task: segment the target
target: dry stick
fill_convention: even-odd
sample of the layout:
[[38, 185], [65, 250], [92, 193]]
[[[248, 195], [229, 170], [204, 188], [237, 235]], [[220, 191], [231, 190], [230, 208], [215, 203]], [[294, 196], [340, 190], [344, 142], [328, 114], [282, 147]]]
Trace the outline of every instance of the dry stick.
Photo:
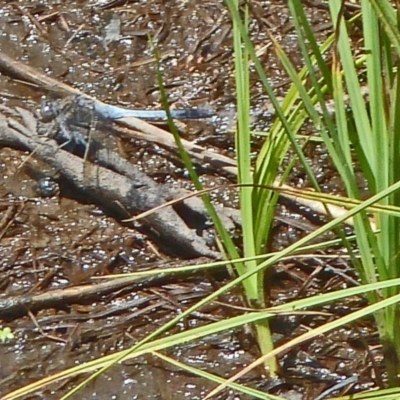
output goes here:
[[[166, 263], [162, 264], [157, 263], [148, 267], [157, 268], [157, 275], [131, 276], [126, 276], [121, 278], [107, 279], [107, 277], [96, 277], [103, 281], [77, 286], [67, 287], [52, 290], [42, 293], [29, 293], [21, 295], [9, 296], [4, 299], [0, 298], [0, 318], [8, 320], [12, 320], [20, 316], [26, 315], [30, 311], [38, 311], [43, 309], [67, 305], [68, 304], [81, 304], [90, 300], [92, 301], [103, 297], [112, 293], [118, 293], [125, 290], [130, 293], [141, 290], [145, 287], [155, 287], [175, 281], [178, 277], [182, 279], [195, 276], [199, 271], [195, 268], [188, 270], [180, 270], [181, 263], [172, 265], [172, 267], [177, 267], [175, 272], [171, 270], [171, 264]], [[202, 263], [208, 262], [208, 259], [204, 259], [191, 265], [194, 267]], [[226, 268], [221, 263], [217, 268]]]
[[[0, 53], [0, 71], [9, 75], [14, 76], [21, 80], [31, 82], [44, 89], [61, 95], [72, 94], [78, 94], [90, 98], [96, 102], [103, 103], [98, 100], [81, 92], [81, 91], [52, 78], [33, 68], [11, 58], [3, 53]], [[134, 130], [135, 132], [128, 131], [130, 136], [156, 143], [161, 146], [176, 150], [177, 148], [173, 135], [146, 122], [135, 118], [125, 118], [117, 121], [120, 123]], [[209, 151], [198, 145], [192, 142], [182, 139], [182, 143], [190, 156], [200, 160], [203, 165], [208, 164], [217, 170], [220, 169], [227, 173], [237, 176], [237, 165], [235, 161], [222, 155]], [[331, 216], [336, 218], [344, 214], [346, 210], [340, 207], [332, 205], [327, 205], [321, 202], [300, 197], [281, 192], [280, 196], [309, 208], [318, 213], [327, 215], [327, 208]], [[290, 186], [282, 184], [278, 178], [273, 185], [290, 190]], [[352, 220], [347, 222], [352, 225]]]

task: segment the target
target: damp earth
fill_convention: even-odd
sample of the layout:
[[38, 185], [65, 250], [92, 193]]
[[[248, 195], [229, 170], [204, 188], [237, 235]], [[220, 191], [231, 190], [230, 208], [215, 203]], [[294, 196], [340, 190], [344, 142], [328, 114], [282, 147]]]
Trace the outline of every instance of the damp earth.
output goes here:
[[[24, 149], [2, 146], [0, 150], [0, 291], [2, 327], [10, 327], [13, 337], [0, 344], [0, 396], [64, 370], [128, 348], [230, 280], [225, 269], [181, 275], [160, 276], [132, 282], [94, 280], [95, 277], [206, 262], [208, 257], [181, 257], [178, 250], [158, 243], [145, 229], [136, 229], [66, 183], [54, 169]], [[216, 111], [210, 119], [179, 122], [178, 128], [182, 137], [227, 157], [234, 158], [235, 100], [231, 21], [226, 6], [219, 0], [201, 1], [48, 1], [34, 2], [22, 0], [17, 2], [0, 2], [0, 56], [6, 56], [100, 100], [128, 108], [157, 109], [162, 108], [157, 76], [157, 62], [153, 44], [157, 45], [165, 89], [173, 108], [207, 108]], [[379, 354], [370, 352], [379, 342], [371, 319], [335, 331], [294, 348], [279, 357], [281, 369], [279, 379], [270, 379], [260, 366], [238, 380], [247, 386], [288, 399], [321, 399], [347, 392], [354, 393], [376, 386], [375, 369], [383, 368]], [[147, 354], [115, 366], [83, 388], [74, 399], [202, 399], [217, 384], [184, 371], [154, 355]], [[330, 259], [312, 258], [281, 261], [270, 274], [272, 305], [359, 284], [357, 278], [346, 257]], [[260, 356], [251, 326], [195, 340], [168, 350], [164, 354], [183, 363], [223, 377], [230, 377]], [[250, 7], [252, 41], [278, 96], [284, 95], [290, 83], [270, 45], [267, 29], [277, 38], [296, 66], [302, 66], [287, 2], [254, 0]], [[121, 154], [156, 183], [193, 191], [193, 186], [177, 154], [159, 144], [142, 139], [114, 135], [111, 128], [103, 131], [97, 139]], [[355, 298], [321, 308], [321, 315], [281, 315], [273, 319], [274, 341], [279, 345], [329, 320], [329, 316], [340, 316], [365, 306], [364, 299]], [[50, 90], [2, 70], [0, 77], [1, 105], [10, 109], [23, 108], [37, 115], [43, 96], [55, 96]], [[319, 218], [282, 201], [279, 205], [271, 250], [283, 248], [316, 228]], [[240, 289], [235, 289], [173, 328], [171, 334], [240, 314], [244, 305]], [[218, 207], [238, 207], [237, 191], [227, 186], [235, 181], [231, 175], [197, 164], [204, 187], [216, 187], [211, 196]], [[323, 188], [331, 193], [341, 192], [340, 182], [321, 147], [315, 145], [309, 149], [309, 159]], [[252, 123], [255, 131], [266, 131], [271, 121], [268, 101], [254, 73], [252, 91]], [[333, 31], [322, 3], [307, 2], [307, 14], [321, 39]], [[81, 375], [40, 388], [31, 398], [57, 399], [84, 380]], [[307, 184], [304, 171], [294, 168], [289, 184], [299, 187]], [[226, 388], [217, 399], [251, 399]], [[203, 233], [213, 248], [212, 227], [206, 226]], [[158, 128], [169, 130], [162, 121]], [[348, 385], [335, 386], [348, 379]]]

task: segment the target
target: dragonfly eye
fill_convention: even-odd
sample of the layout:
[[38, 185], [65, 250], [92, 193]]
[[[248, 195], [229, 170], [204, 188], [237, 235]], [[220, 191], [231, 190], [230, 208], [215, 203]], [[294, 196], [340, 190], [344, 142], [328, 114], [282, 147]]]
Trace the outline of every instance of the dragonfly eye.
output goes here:
[[55, 106], [55, 103], [47, 99], [43, 99], [41, 103], [41, 107], [40, 111], [41, 117], [43, 122], [47, 122], [51, 121], [55, 117], [60, 114], [61, 111], [59, 107]]

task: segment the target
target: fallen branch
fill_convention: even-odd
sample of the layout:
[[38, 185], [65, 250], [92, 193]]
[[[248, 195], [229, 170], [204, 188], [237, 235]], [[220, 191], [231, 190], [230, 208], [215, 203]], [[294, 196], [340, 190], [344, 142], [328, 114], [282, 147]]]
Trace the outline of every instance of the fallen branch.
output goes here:
[[[0, 146], [5, 146], [27, 149], [52, 167], [78, 191], [91, 199], [94, 203], [99, 205], [123, 219], [158, 206], [167, 201], [162, 185], [159, 185], [133, 165], [129, 167], [129, 177], [102, 166], [89, 163], [74, 155], [59, 148], [56, 142], [45, 137], [38, 136], [36, 130], [32, 129], [36, 123], [35, 118], [28, 110], [19, 110], [25, 124], [20, 123], [13, 118], [0, 113]], [[218, 258], [219, 254], [208, 247], [204, 239], [196, 234], [194, 229], [190, 229], [186, 223], [171, 206], [157, 211], [149, 215], [141, 221], [150, 237], [168, 253], [177, 254], [188, 258], [202, 256]], [[119, 156], [108, 151], [114, 158]]]

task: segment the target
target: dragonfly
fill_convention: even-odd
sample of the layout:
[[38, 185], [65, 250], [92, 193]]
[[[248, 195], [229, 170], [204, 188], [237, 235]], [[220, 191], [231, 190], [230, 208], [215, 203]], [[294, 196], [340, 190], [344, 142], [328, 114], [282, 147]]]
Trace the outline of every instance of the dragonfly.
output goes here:
[[[73, 95], [60, 100], [53, 101], [46, 99], [42, 100], [41, 111], [41, 120], [45, 123], [52, 123], [46, 135], [55, 138], [58, 134], [64, 142], [63, 146], [70, 143], [73, 144], [87, 146], [87, 141], [84, 135], [78, 131], [71, 129], [71, 126], [78, 126], [89, 127], [88, 139], [90, 142], [91, 133], [98, 121], [114, 121], [125, 118], [138, 118], [148, 120], [163, 120], [167, 119], [167, 112], [164, 110], [152, 110], [128, 109], [121, 107], [100, 102], [82, 95]], [[211, 109], [193, 109], [175, 109], [170, 112], [172, 118], [177, 119], [201, 119], [213, 117], [214, 113]]]

